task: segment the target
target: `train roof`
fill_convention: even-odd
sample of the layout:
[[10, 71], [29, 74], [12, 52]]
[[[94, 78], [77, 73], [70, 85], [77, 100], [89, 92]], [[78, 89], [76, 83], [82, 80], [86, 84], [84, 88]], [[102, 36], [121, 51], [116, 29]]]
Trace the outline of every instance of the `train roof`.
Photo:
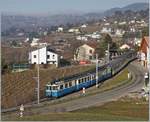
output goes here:
[[[93, 69], [79, 74], [72, 75], [67, 77], [61, 78], [57, 80], [55, 80], [51, 83], [56, 83], [62, 81], [67, 82], [71, 80], [75, 80], [76, 78], [80, 78], [89, 74], [91, 74], [95, 73], [95, 68]], [[104, 65], [98, 68], [98, 70], [100, 70], [104, 68], [104, 67], [108, 65]]]
[[[56, 84], [60, 82], [60, 81], [67, 82], [71, 80], [76, 80], [74, 79], [80, 78], [87, 75], [87, 74], [91, 74], [95, 73], [95, 68], [93, 68], [93, 69], [85, 72], [76, 74], [62, 78], [60, 78], [56, 80], [55, 80], [49, 84], [52, 84], [56, 83]], [[113, 61], [112, 61], [110, 66], [110, 64], [106, 64], [102, 66], [101, 65], [98, 69], [99, 71], [106, 67], [107, 66], [113, 67], [112, 66]], [[126, 56], [130, 53], [132, 52], [127, 52], [127, 53], [116, 58], [120, 58]], [[114, 63], [116, 63], [115, 61]]]

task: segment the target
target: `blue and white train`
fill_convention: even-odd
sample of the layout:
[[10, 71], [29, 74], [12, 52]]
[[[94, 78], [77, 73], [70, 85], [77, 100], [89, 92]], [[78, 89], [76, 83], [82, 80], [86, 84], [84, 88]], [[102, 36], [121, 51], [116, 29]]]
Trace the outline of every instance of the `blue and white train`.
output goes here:
[[[46, 97], [54, 98], [58, 98], [74, 92], [81, 90], [83, 87], [86, 88], [90, 87], [96, 84], [96, 73], [94, 68], [93, 70], [80, 74], [79, 74], [69, 77], [57, 80], [47, 84], [46, 87], [45, 93]], [[126, 60], [126, 59], [130, 57], [131, 59], [131, 56], [126, 54], [126, 55], [118, 57], [118, 58], [114, 60], [116, 61], [112, 61], [111, 66], [107, 64], [104, 65], [98, 68], [98, 83], [100, 83], [107, 79], [111, 77], [116, 73], [114, 72], [119, 72], [116, 69], [122, 65]]]
[[[88, 73], [81, 74], [77, 76], [72, 77], [74, 78], [63, 79], [56, 81], [52, 82], [54, 83], [48, 84], [46, 86], [46, 97], [54, 97], [56, 98], [61, 97], [65, 95], [69, 94], [73, 92], [81, 90], [83, 87], [86, 88], [87, 88], [96, 84], [96, 73], [92, 72], [88, 72]], [[112, 76], [112, 69], [109, 67], [105, 68], [104, 66], [103, 69], [99, 69], [98, 75], [99, 77], [98, 76], [98, 81], [100, 82]]]

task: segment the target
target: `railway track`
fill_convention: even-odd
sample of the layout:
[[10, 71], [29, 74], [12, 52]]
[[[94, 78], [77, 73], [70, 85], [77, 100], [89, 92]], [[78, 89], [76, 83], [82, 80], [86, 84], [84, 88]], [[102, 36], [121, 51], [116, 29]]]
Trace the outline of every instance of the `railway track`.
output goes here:
[[[130, 92], [135, 91], [143, 86], [143, 82], [144, 72], [138, 67], [137, 69], [137, 64], [134, 62], [128, 65], [129, 70], [132, 72], [132, 73], [134, 77], [133, 78], [134, 81], [110, 90], [106, 91], [102, 93], [98, 93], [98, 94], [73, 100], [62, 103], [56, 105], [52, 105], [42, 106], [41, 107], [25, 109], [25, 115], [44, 114], [44, 113], [53, 112], [64, 112], [71, 111], [75, 110], [92, 106], [99, 104], [102, 104], [109, 101], [116, 99], [129, 93]], [[13, 111], [15, 112], [10, 112], [3, 114], [2, 115], [2, 119], [10, 118], [16, 116], [18, 116], [18, 111]]]

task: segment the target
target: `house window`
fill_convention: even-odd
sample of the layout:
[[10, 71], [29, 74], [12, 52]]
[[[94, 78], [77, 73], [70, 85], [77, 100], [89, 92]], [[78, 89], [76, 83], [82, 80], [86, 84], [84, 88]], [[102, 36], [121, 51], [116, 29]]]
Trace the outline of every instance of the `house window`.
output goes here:
[[89, 59], [92, 60], [92, 56], [89, 56]]
[[34, 58], [36, 58], [36, 55], [34, 55]]
[[50, 55], [47, 55], [47, 59], [50, 59]]
[[92, 54], [92, 50], [88, 50], [90, 51], [88, 52]]
[[36, 62], [33, 63], [36, 64]]
[[55, 55], [53, 55], [53, 60], [55, 57]]

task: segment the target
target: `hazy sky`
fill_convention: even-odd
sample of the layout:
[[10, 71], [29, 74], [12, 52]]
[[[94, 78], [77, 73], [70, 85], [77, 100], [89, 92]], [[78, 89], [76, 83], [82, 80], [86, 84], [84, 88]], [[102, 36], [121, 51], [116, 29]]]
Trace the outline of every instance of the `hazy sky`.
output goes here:
[[99, 11], [108, 9], [116, 7], [123, 7], [129, 4], [137, 2], [147, 2], [150, 0], [0, 0], [0, 10], [3, 12], [19, 13], [34, 14], [45, 14], [50, 13], [52, 14], [66, 12], [66, 13], [77, 12], [86, 12]]

